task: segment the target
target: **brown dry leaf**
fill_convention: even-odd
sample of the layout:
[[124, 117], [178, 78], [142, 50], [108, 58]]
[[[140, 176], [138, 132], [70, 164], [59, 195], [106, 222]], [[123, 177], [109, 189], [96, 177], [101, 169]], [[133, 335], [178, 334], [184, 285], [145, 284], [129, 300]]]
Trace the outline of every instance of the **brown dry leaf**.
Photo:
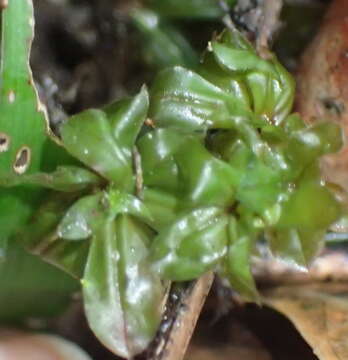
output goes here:
[[348, 360], [348, 284], [346, 283], [321, 283], [317, 284], [296, 285], [280, 287], [264, 292], [264, 303], [285, 315], [295, 326], [311, 347], [320, 360]]

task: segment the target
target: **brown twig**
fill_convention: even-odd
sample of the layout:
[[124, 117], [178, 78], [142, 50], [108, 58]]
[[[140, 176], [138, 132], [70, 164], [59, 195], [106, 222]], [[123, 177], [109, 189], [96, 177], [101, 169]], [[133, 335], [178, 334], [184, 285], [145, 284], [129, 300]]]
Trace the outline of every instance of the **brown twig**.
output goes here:
[[182, 360], [184, 356], [203, 305], [211, 287], [214, 277], [213, 273], [209, 272], [190, 284], [184, 291], [173, 291], [170, 296], [169, 303], [167, 306], [170, 313], [165, 314], [160, 329], [150, 353], [147, 358], [153, 360]]

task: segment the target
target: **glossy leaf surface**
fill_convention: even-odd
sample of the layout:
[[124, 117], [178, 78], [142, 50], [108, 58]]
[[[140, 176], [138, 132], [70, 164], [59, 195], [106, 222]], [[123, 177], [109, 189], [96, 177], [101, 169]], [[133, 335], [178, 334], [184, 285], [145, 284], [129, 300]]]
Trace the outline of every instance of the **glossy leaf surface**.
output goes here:
[[79, 280], [82, 276], [89, 248], [89, 241], [68, 241], [60, 239], [57, 234], [57, 227], [62, 219], [67, 208], [76, 200], [70, 195], [65, 194], [58, 197], [51, 195], [38, 209], [31, 218], [28, 223], [18, 235], [18, 239], [25, 247], [31, 253], [39, 256], [49, 263], [54, 265], [63, 270]]
[[[20, 178], [25, 174], [33, 174], [39, 171], [53, 171], [58, 163], [63, 164], [72, 161], [63, 150], [57, 144], [57, 139], [52, 140], [48, 127], [44, 109], [38, 98], [34, 84], [29, 64], [29, 56], [33, 35], [34, 22], [32, 1], [25, 1], [16, 0], [3, 3], [4, 8], [1, 12], [1, 62], [0, 75], [1, 79], [0, 92], [0, 109], [1, 113], [0, 126], [0, 183], [6, 178]], [[39, 187], [25, 186], [18, 186], [14, 188], [5, 188], [0, 185], [0, 253], [6, 251], [4, 260], [0, 265], [1, 279], [0, 284], [1, 288], [0, 301], [2, 311], [0, 317], [9, 319], [14, 317], [29, 316], [52, 315], [63, 308], [69, 301], [71, 292], [76, 290], [76, 283], [64, 274], [37, 258], [28, 254], [15, 243], [12, 237], [28, 219], [34, 210], [39, 204], [44, 193]], [[47, 301], [47, 294], [52, 295], [52, 301]], [[6, 250], [2, 244], [7, 244]]]
[[93, 239], [82, 284], [86, 313], [90, 326], [104, 345], [117, 354], [129, 358], [145, 349], [152, 338], [159, 323], [161, 310], [160, 306], [162, 290], [159, 279], [149, 271], [149, 265], [145, 262], [148, 254], [149, 236], [148, 230], [128, 216], [120, 216], [114, 221], [109, 219], [101, 226]]
[[219, 127], [226, 128], [230, 128], [229, 119], [230, 115], [227, 103], [228, 99], [227, 95], [219, 88], [195, 73], [179, 66], [164, 70], [158, 75], [151, 90], [151, 95], [150, 115], [153, 119], [156, 125], [162, 127], [174, 127], [183, 131], [205, 130], [208, 128], [214, 128]]
[[250, 258], [254, 240], [247, 230], [237, 223], [236, 218], [230, 217], [227, 228], [228, 238], [228, 248], [225, 263], [225, 268], [224, 268], [226, 276], [233, 288], [245, 296], [252, 300], [257, 300], [258, 294], [251, 270], [250, 263]]
[[138, 9], [132, 12], [132, 18], [136, 26], [141, 33], [144, 42], [143, 47], [144, 57], [149, 63], [159, 67], [164, 67], [178, 65], [193, 67], [198, 64], [198, 56], [184, 36], [175, 27], [161, 19], [157, 13], [146, 9]]
[[35, 185], [63, 192], [75, 192], [93, 186], [98, 185], [102, 182], [100, 177], [84, 168], [71, 165], [65, 166], [58, 166], [55, 171], [50, 173], [42, 172], [32, 174], [24, 175], [20, 177], [16, 176], [5, 177], [0, 180], [0, 186], [11, 186], [24, 184], [29, 185]]
[[131, 155], [131, 151], [134, 145], [139, 132], [147, 116], [149, 104], [149, 96], [146, 88], [144, 85], [139, 93], [133, 97], [124, 99], [106, 106], [104, 109], [110, 123], [113, 135], [119, 145], [127, 155], [129, 158]]
[[105, 209], [108, 206], [105, 201], [103, 202], [104, 193], [100, 192], [99, 193], [81, 198], [70, 207], [62, 219], [57, 228], [57, 233], [58, 237], [68, 240], [80, 240], [85, 239], [92, 235], [93, 231], [97, 229], [103, 219]]
[[151, 250], [151, 259], [154, 263], [154, 267], [164, 278], [177, 281], [184, 281], [196, 278], [213, 267], [226, 252], [227, 238], [226, 226], [227, 222], [226, 217], [222, 215], [222, 211], [217, 208], [211, 207], [205, 208], [197, 209], [188, 214], [178, 218], [172, 225], [162, 230], [160, 234], [155, 238]]
[[92, 109], [70, 118], [61, 128], [62, 141], [68, 151], [86, 165], [89, 166], [102, 176], [121, 185], [128, 186], [132, 179], [132, 174], [131, 165], [128, 158], [121, 145], [119, 145], [114, 137], [112, 127], [103, 111]]

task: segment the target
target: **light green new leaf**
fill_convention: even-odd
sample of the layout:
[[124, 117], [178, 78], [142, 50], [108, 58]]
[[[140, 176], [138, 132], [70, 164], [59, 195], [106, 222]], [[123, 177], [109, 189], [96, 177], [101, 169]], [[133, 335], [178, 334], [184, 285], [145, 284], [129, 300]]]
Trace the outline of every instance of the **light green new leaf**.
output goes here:
[[104, 224], [100, 227], [93, 238], [84, 276], [82, 283], [86, 315], [91, 328], [102, 343], [113, 352], [123, 357], [130, 358], [145, 349], [153, 337], [159, 324], [161, 311], [162, 289], [159, 279], [149, 271], [149, 264], [147, 264], [148, 249], [151, 232], [131, 217], [126, 215], [121, 215], [114, 221], [106, 220]]
[[9, 2], [6, 8], [2, 12], [1, 66], [0, 71], [1, 79], [0, 96], [1, 102], [0, 109], [1, 113], [0, 126], [0, 178], [7, 174], [15, 174], [20, 175], [28, 171], [37, 171], [40, 167], [41, 157], [43, 149], [47, 140], [47, 123], [44, 112], [36, 93], [29, 65], [29, 58], [34, 22], [32, 5], [31, 1], [23, 1], [15, 0]]
[[[33, 5], [31, 1], [14, 0], [8, 2], [7, 6], [1, 11], [1, 31], [0, 102], [0, 183], [6, 178], [20, 177], [24, 174], [29, 174], [44, 170], [53, 170], [61, 158], [63, 150], [53, 141], [49, 137], [48, 122], [45, 115], [44, 108], [38, 98], [29, 64], [29, 57], [34, 31]], [[42, 193], [41, 189], [29, 187], [18, 187], [14, 189], [3, 188], [0, 184], [0, 209], [7, 209], [0, 212], [0, 225], [1, 233], [0, 238], [6, 239], [16, 231], [29, 217]]]

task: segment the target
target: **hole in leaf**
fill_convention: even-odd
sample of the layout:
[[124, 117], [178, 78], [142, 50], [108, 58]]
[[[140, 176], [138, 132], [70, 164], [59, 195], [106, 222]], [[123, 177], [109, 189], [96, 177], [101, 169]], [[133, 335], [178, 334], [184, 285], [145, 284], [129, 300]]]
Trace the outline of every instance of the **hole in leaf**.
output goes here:
[[26, 146], [22, 146], [19, 150], [16, 155], [16, 159], [13, 167], [15, 172], [18, 174], [23, 174], [27, 169], [30, 163], [31, 157], [31, 150]]
[[10, 138], [7, 134], [0, 132], [0, 153], [5, 152], [9, 149], [10, 143]]
[[14, 103], [14, 102], [16, 98], [15, 92], [12, 90], [8, 93], [8, 99], [9, 103], [12, 103], [10, 104]]

